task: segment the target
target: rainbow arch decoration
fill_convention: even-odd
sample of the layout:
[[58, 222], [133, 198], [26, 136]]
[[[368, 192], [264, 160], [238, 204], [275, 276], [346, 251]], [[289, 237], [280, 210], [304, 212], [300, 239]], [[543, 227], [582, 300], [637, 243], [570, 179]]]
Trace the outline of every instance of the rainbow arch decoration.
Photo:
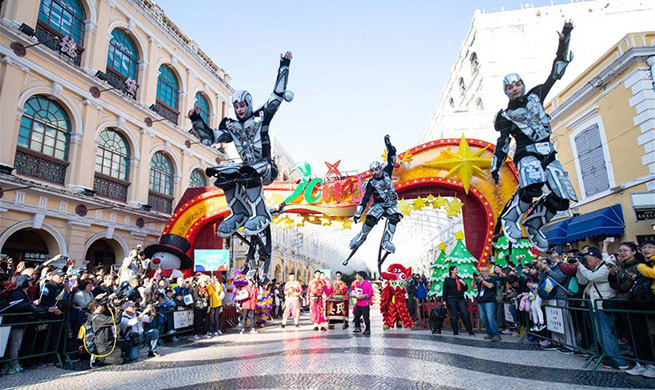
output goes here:
[[[499, 185], [494, 184], [488, 172], [495, 147], [492, 143], [463, 137], [459, 139], [452, 138], [429, 141], [400, 153], [393, 174], [396, 192], [401, 199], [427, 198], [431, 195], [458, 198], [463, 205], [462, 214], [467, 248], [478, 260], [478, 266], [485, 266], [491, 253], [494, 230], [499, 216], [518, 185], [518, 177], [515, 165], [507, 159], [501, 167]], [[285, 213], [294, 213], [313, 218], [350, 218], [361, 198], [363, 185], [371, 174], [367, 171], [358, 175], [343, 177], [330, 177], [312, 181], [304, 180], [285, 182], [275, 182], [264, 190], [267, 205], [276, 206], [286, 201]], [[187, 238], [194, 248], [194, 241], [198, 234], [208, 223], [223, 219], [229, 212], [222, 190], [212, 187], [188, 189], [161, 234], [173, 233]], [[299, 191], [299, 186], [306, 186]]]

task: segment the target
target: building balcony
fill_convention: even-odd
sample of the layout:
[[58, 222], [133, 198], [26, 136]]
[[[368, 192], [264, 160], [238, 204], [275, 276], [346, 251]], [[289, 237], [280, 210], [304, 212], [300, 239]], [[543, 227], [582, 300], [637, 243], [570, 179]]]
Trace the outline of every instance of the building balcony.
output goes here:
[[127, 202], [127, 194], [130, 183], [119, 179], [115, 178], [96, 172], [94, 178], [94, 191], [96, 191], [96, 195], [107, 198], [123, 202]]
[[65, 184], [66, 169], [69, 163], [19, 146], [16, 151], [14, 165], [18, 173], [41, 180], [47, 181], [61, 185]]
[[[36, 26], [35, 35], [39, 42], [42, 42], [43, 46], [47, 47], [58, 54], [60, 58], [79, 67], [81, 63], [81, 58], [84, 48], [78, 45], [76, 46], [75, 50], [77, 54], [74, 58], [60, 51], [61, 46], [60, 42], [64, 37], [61, 33], [56, 31], [39, 21]], [[56, 37], [60, 39], [52, 39]]]
[[136, 91], [138, 90], [138, 86], [134, 91], [134, 93], [130, 93], [126, 87], [125, 82], [128, 78], [118, 73], [111, 68], [107, 67], [106, 72], [106, 79], [107, 83], [119, 90], [125, 93], [125, 95], [135, 100], [136, 100]]
[[149, 205], [152, 206], [152, 210], [158, 211], [163, 213], [170, 214], [172, 213], [172, 205], [173, 197], [153, 191], [149, 191], [148, 202]]
[[157, 100], [152, 109], [161, 116], [175, 125], [178, 125], [179, 112], [162, 102]]

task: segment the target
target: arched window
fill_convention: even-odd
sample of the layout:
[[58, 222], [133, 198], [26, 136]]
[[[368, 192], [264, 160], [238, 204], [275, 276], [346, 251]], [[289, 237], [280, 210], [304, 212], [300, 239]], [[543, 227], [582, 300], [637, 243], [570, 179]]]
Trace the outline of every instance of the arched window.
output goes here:
[[177, 125], [178, 117], [179, 84], [177, 78], [171, 69], [165, 65], [161, 65], [159, 69], [160, 73], [158, 77], [157, 90], [157, 100], [155, 106], [155, 111], [168, 120]]
[[449, 98], [449, 106], [452, 108], [456, 107], [455, 106], [454, 100], [453, 98]]
[[129, 174], [129, 162], [130, 152], [128, 143], [122, 135], [113, 130], [103, 130], [99, 135], [99, 144], [96, 157], [95, 171], [102, 174], [128, 182]]
[[209, 124], [209, 118], [210, 110], [208, 101], [204, 96], [202, 93], [198, 92], [195, 96], [196, 101], [195, 103], [198, 108], [199, 106], [200, 114], [200, 115], [207, 124]]
[[481, 98], [477, 98], [476, 101], [476, 107], [478, 111], [484, 111], [484, 106]]
[[[123, 30], [115, 28], [112, 32], [108, 50], [107, 69], [107, 80], [111, 85], [123, 90], [125, 86], [124, 81], [129, 78], [137, 82], [138, 75], [138, 67], [139, 57], [137, 47], [133, 39]], [[134, 99], [136, 94], [130, 94]]]
[[477, 72], [479, 68], [479, 61], [476, 53], [474, 52], [470, 55], [470, 59], [472, 70], [473, 72]]
[[207, 183], [205, 177], [202, 172], [198, 169], [196, 169], [191, 172], [190, 177], [190, 182], [189, 187], [193, 188], [200, 187], [206, 187]]
[[[36, 30], [36, 36], [40, 42], [46, 41], [56, 36], [60, 38], [68, 35], [79, 46], [84, 46], [84, 29], [86, 16], [83, 6], [79, 0], [42, 0], [40, 6]], [[56, 40], [52, 40], [44, 44], [55, 51], [59, 51], [60, 47], [60, 43]], [[81, 50], [78, 49], [78, 54], [74, 61], [78, 66], [80, 63], [80, 57]]]
[[154, 191], [161, 194], [172, 196], [173, 192], [173, 183], [174, 171], [172, 162], [163, 152], [157, 152], [152, 156], [150, 167], [150, 175], [149, 186], [150, 190]]
[[[24, 105], [25, 112], [21, 118], [18, 139], [18, 148], [16, 154], [16, 168], [19, 173], [45, 180], [52, 181], [64, 185], [65, 173], [67, 162], [71, 127], [68, 115], [58, 103], [44, 96], [36, 95], [29, 98]], [[43, 159], [40, 155], [48, 156]]]
[[150, 165], [149, 186], [150, 191], [148, 199], [148, 204], [155, 210], [171, 214], [172, 210], [174, 171], [172, 161], [162, 152], [158, 152], [153, 155]]
[[463, 78], [461, 76], [458, 81], [458, 85], [461, 93], [464, 94], [466, 89], [466, 85]]
[[160, 73], [158, 78], [157, 95], [157, 99], [176, 110], [178, 109], [179, 91], [179, 84], [177, 78], [171, 69], [167, 65], [162, 65], [159, 69]]

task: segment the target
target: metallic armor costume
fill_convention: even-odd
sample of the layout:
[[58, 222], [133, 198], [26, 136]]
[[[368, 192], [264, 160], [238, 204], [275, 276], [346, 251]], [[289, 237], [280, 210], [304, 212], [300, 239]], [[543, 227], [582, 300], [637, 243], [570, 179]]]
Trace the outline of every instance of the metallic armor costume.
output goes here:
[[209, 144], [233, 142], [243, 162], [239, 163], [231, 162], [223, 165], [207, 168], [207, 176], [216, 177], [215, 185], [223, 189], [232, 214], [220, 224], [217, 234], [222, 237], [230, 237], [243, 226], [245, 235], [255, 235], [267, 228], [272, 218], [264, 202], [263, 186], [272, 183], [279, 172], [271, 156], [271, 148], [269, 134], [269, 125], [275, 113], [283, 101], [292, 101], [293, 94], [287, 87], [290, 59], [281, 58], [274, 90], [265, 104], [257, 110], [253, 110], [252, 98], [249, 92], [242, 90], [235, 92], [232, 97], [232, 104], [245, 102], [248, 108], [244, 119], [234, 119], [224, 118], [217, 129], [211, 129], [195, 111], [190, 116], [194, 126], [191, 132], [201, 139], [202, 144]]
[[[545, 83], [535, 87], [526, 93], [524, 84], [520, 76], [515, 73], [508, 74], [503, 81], [505, 92], [510, 101], [507, 108], [499, 111], [494, 121], [495, 129], [500, 132], [491, 166], [491, 175], [497, 183], [501, 166], [509, 152], [510, 136], [514, 137], [516, 144], [514, 159], [517, 164], [519, 179], [519, 187], [508, 203], [500, 219], [505, 234], [510, 242], [515, 243], [522, 237], [522, 226], [537, 249], [545, 252], [548, 248], [548, 241], [540, 229], [554, 217], [557, 212], [567, 210], [571, 201], [577, 201], [577, 197], [567, 173], [556, 158], [556, 151], [550, 139], [552, 133], [549, 116], [545, 113], [543, 102], [554, 83], [562, 77], [566, 67], [573, 57], [569, 50], [570, 34], [573, 27], [567, 22], [562, 32], [557, 53], [551, 73]], [[515, 98], [508, 92], [507, 86], [519, 80], [524, 87], [519, 97]], [[551, 192], [542, 198], [544, 183]], [[540, 198], [534, 205], [533, 198]]]
[[366, 218], [361, 231], [354, 237], [350, 243], [350, 249], [355, 250], [361, 246], [372, 229], [382, 217], [386, 217], [385, 229], [382, 240], [381, 245], [384, 250], [389, 253], [395, 253], [395, 247], [392, 242], [396, 227], [402, 216], [397, 206], [397, 197], [391, 177], [394, 167], [396, 159], [396, 149], [392, 145], [388, 136], [385, 136], [385, 142], [387, 149], [387, 162], [384, 167], [380, 162], [374, 162], [370, 164], [371, 173], [371, 177], [364, 185], [364, 195], [356, 209], [353, 218], [356, 224], [361, 217], [363, 212], [372, 195], [373, 203], [367, 213]]

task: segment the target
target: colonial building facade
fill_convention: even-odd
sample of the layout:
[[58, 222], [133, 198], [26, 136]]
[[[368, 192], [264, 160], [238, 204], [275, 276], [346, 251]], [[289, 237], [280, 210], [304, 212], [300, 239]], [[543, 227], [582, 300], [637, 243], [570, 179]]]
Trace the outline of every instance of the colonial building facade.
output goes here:
[[87, 259], [93, 264], [113, 264], [120, 261], [133, 246], [155, 242], [185, 188], [210, 185], [203, 168], [230, 157], [222, 148], [212, 148], [201, 145], [187, 132], [191, 125], [185, 113], [197, 104], [208, 123], [215, 127], [227, 113], [231, 93], [230, 76], [216, 64], [150, 0], [2, 0], [0, 4], [0, 165], [0, 247], [2, 252], [17, 259], [40, 259], [60, 253], [75, 259]]

